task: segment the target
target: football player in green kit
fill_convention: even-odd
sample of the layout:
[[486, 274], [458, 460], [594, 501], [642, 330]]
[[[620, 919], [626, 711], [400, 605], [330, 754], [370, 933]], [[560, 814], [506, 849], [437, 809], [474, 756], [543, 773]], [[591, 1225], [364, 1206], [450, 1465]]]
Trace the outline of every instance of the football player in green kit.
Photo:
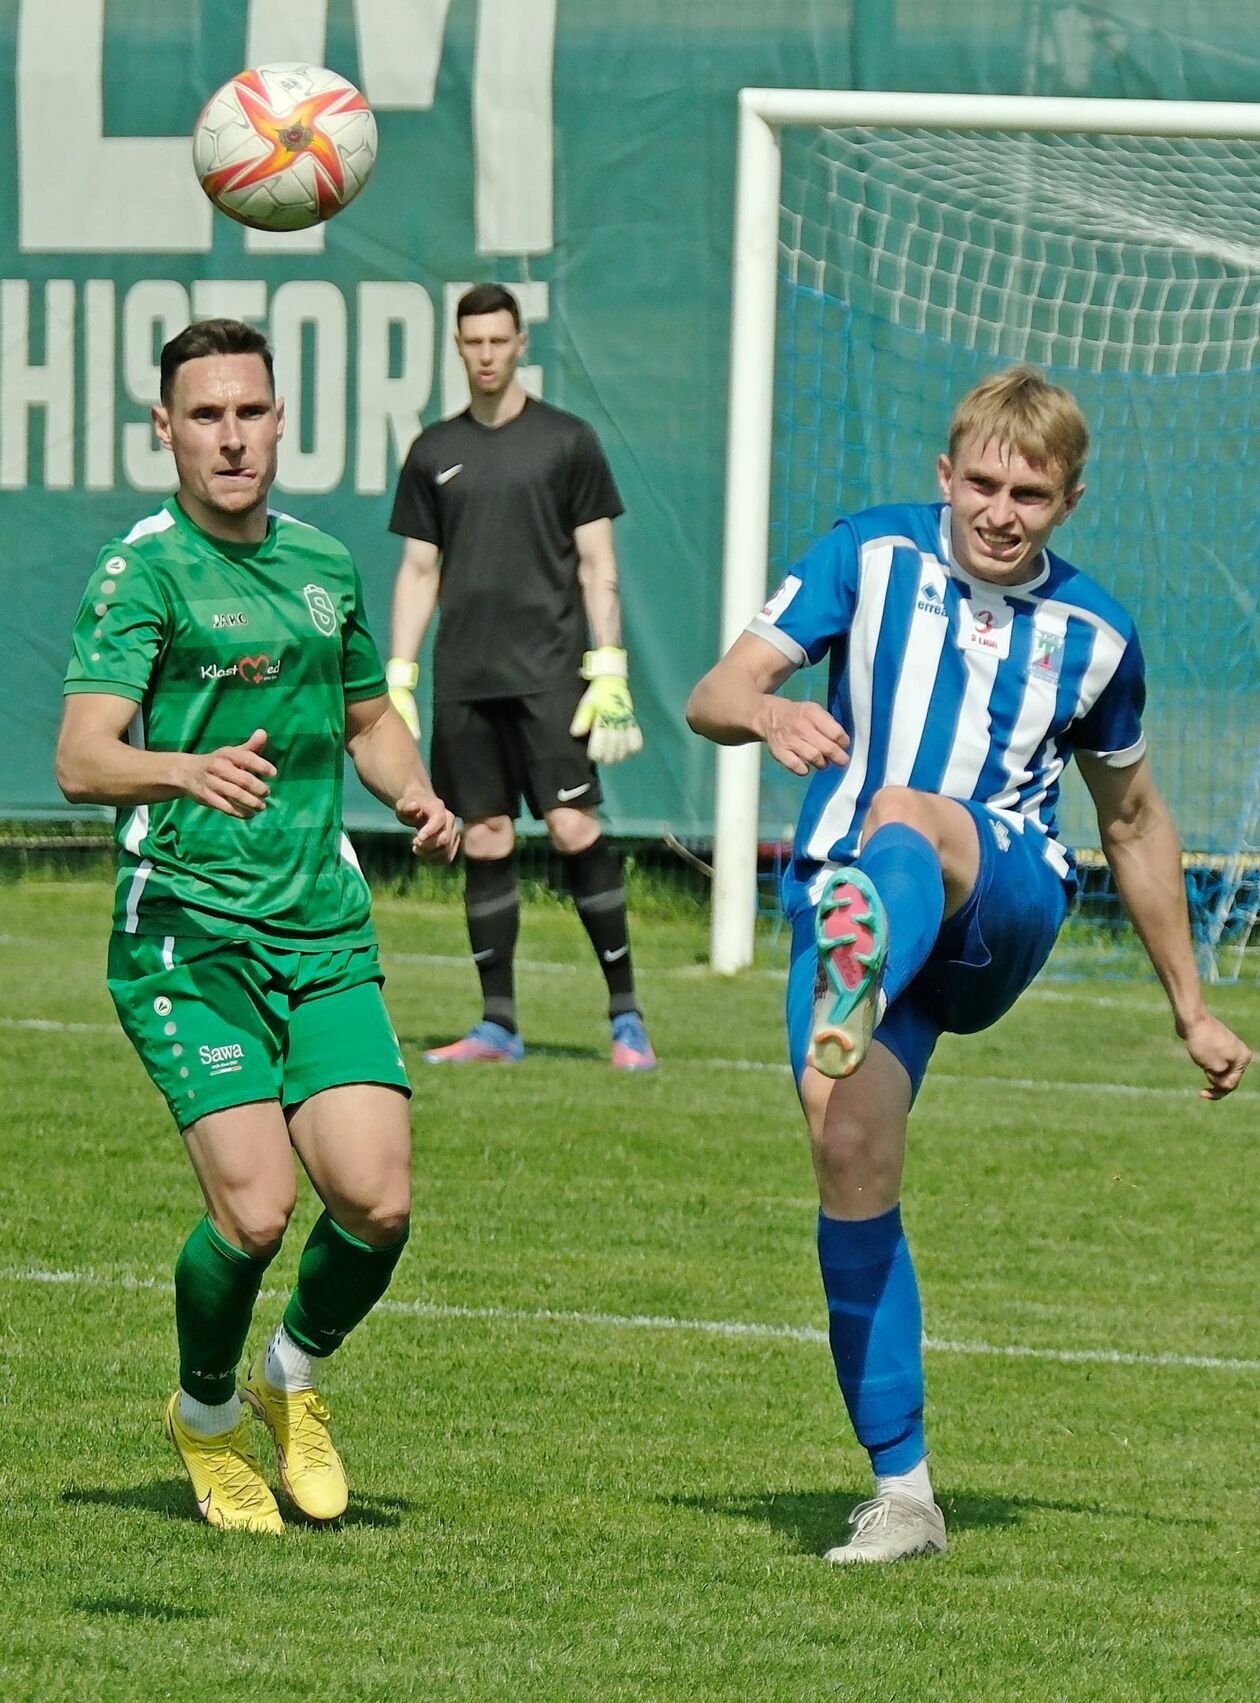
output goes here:
[[[192, 324], [163, 348], [156, 434], [175, 456], [177, 495], [102, 551], [77, 618], [56, 767], [66, 798], [118, 807], [119, 872], [107, 980], [123, 1026], [180, 1127], [208, 1210], [181, 1250], [174, 1273], [181, 1384], [166, 1408], [166, 1428], [191, 1478], [201, 1513], [213, 1525], [279, 1533], [284, 1522], [247, 1438], [250, 1409], [273, 1433], [284, 1490], [309, 1518], [334, 1519], [347, 1507], [347, 1484], [316, 1386], [318, 1368], [384, 1293], [407, 1238], [410, 1203], [408, 1080], [384, 1003], [367, 887], [341, 826], [343, 753], [348, 752], [363, 783], [414, 830], [414, 851], [444, 863], [455, 856], [459, 836], [388, 696], [352, 558], [334, 538], [267, 508], [284, 421], [266, 340], [250, 326], [220, 318]], [[324, 1205], [301, 1256], [296, 1286], [280, 1325], [237, 1392], [237, 1371], [264, 1271], [279, 1248], [296, 1196], [294, 1149]]]

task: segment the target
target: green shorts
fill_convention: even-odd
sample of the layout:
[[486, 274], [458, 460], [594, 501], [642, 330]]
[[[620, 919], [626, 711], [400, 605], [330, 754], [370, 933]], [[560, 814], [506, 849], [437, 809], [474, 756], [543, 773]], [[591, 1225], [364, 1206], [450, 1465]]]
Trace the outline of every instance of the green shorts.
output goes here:
[[301, 953], [245, 940], [113, 933], [109, 945], [107, 983], [123, 1027], [181, 1130], [206, 1114], [250, 1102], [277, 1099], [287, 1110], [326, 1088], [357, 1083], [382, 1083], [411, 1092], [402, 1057], [381, 993], [382, 974], [375, 944]]

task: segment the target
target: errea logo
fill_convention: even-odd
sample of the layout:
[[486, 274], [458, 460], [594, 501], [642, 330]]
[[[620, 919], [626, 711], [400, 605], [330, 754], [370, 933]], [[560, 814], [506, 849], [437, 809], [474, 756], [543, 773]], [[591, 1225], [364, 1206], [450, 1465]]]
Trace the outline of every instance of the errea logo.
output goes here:
[[944, 601], [944, 585], [929, 571], [922, 579], [916, 604], [916, 609], [921, 612], [944, 617], [947, 613]]

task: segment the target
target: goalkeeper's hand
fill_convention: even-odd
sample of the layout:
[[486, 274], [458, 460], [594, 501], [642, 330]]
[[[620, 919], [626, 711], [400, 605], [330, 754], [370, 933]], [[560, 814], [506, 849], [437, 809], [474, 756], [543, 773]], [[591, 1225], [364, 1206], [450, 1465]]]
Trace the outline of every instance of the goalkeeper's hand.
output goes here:
[[389, 699], [418, 744], [420, 738], [420, 722], [414, 694], [418, 682], [419, 670], [416, 662], [394, 657], [388, 661], [386, 675]]
[[583, 655], [582, 675], [591, 683], [579, 702], [569, 732], [576, 737], [588, 735], [587, 750], [591, 761], [597, 764], [613, 764], [639, 752], [643, 746], [643, 736], [636, 719], [627, 683], [628, 666], [626, 650], [615, 646], [604, 646]]

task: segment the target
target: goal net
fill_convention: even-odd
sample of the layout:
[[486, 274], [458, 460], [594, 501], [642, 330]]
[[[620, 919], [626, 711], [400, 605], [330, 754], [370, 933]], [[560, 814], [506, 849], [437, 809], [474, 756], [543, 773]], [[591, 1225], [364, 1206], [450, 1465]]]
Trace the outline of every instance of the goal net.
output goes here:
[[[1093, 574], [1136, 615], [1149, 670], [1146, 726], [1157, 776], [1182, 833], [1195, 932], [1208, 973], [1236, 973], [1257, 913], [1257, 798], [1260, 776], [1260, 486], [1248, 454], [1260, 430], [1260, 109], [1186, 104], [848, 95], [834, 123], [744, 117], [764, 158], [768, 136], [777, 193], [758, 215], [777, 235], [769, 258], [750, 242], [749, 177], [757, 177], [756, 150], [743, 149], [731, 430], [736, 480], [751, 362], [773, 425], [761, 452], [768, 470], [760, 585], [746, 587], [740, 626], [763, 593], [840, 513], [887, 501], [937, 500], [935, 465], [955, 401], [979, 379], [1013, 360], [1032, 360], [1079, 398], [1093, 435], [1085, 500], [1054, 546]], [[1080, 914], [1100, 926], [1068, 930], [1091, 967], [1125, 938], [1106, 882], [1090, 800], [1071, 769], [1060, 805], [1061, 836], [1081, 854], [1084, 899]], [[760, 801], [741, 831], [776, 846], [795, 819], [804, 786], [764, 756], [742, 772]], [[788, 691], [824, 693], [822, 667], [795, 676]], [[739, 904], [721, 890], [723, 809], [719, 800], [718, 893], [730, 920]], [[747, 337], [753, 318], [771, 354], [764, 373]], [[715, 900], [714, 962], [730, 947]], [[732, 773], [719, 777], [730, 821]]]

